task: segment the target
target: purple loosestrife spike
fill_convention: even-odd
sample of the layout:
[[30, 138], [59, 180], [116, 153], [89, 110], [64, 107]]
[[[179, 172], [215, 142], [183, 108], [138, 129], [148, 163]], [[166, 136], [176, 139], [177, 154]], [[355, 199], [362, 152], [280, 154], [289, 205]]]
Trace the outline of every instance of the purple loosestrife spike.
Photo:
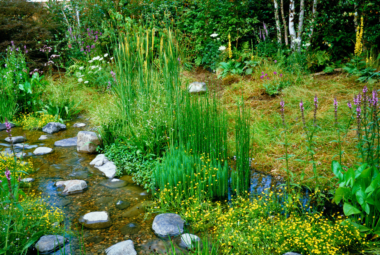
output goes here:
[[277, 60], [274, 60], [274, 63], [277, 63]]
[[280, 74], [280, 77], [284, 76], [282, 75], [284, 74]]
[[262, 79], [265, 77], [263, 75], [259, 77]]
[[299, 103], [300, 109], [303, 113], [304, 109], [303, 102], [301, 99], [300, 105]]
[[277, 73], [278, 72], [274, 71], [274, 75], [277, 75]]
[[264, 75], [264, 72], [260, 73]]
[[9, 170], [6, 168], [5, 175], [8, 180], [9, 182], [11, 178], [10, 177], [11, 174]]
[[363, 91], [364, 94], [368, 92], [368, 90], [367, 86], [364, 86]]
[[[267, 36], [268, 36], [268, 31], [264, 22], [263, 21], [263, 26]], [[264, 38], [264, 40], [265, 40], [265, 39]]]
[[268, 76], [268, 74], [265, 74], [265, 76]]
[[314, 116], [313, 123], [315, 127], [316, 125], [316, 118], [318, 106], [318, 99], [317, 95], [315, 95], [314, 102], [314, 107], [315, 105], [314, 112]]
[[284, 113], [284, 108], [285, 104], [283, 100], [283, 98], [280, 103], [281, 109], [281, 115], [283, 123], [284, 128], [286, 128], [285, 118]]

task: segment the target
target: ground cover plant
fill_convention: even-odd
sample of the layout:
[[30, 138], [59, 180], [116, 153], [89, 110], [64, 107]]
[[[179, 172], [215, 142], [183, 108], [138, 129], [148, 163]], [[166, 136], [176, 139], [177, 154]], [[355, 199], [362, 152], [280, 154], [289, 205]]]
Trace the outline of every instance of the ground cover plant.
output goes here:
[[[379, 69], [380, 65], [378, 22], [379, 6], [373, 1], [274, 1], [270, 3], [259, 1], [171, 1], [87, 1], [49, 2], [48, 7], [52, 25], [35, 48], [10, 37], [14, 32], [7, 34], [8, 42], [3, 42], [8, 49], [0, 62], [0, 123], [9, 120], [25, 129], [39, 129], [49, 122], [64, 122], [79, 114], [88, 119], [103, 139], [104, 146], [97, 148], [117, 165], [116, 176], [131, 175], [134, 182], [150, 191], [153, 201], [145, 217], [163, 213], [177, 213], [186, 221], [188, 230], [202, 237], [202, 243], [189, 250], [190, 254], [283, 254], [290, 251], [306, 254], [379, 254], [380, 221], [378, 92], [380, 83]], [[4, 214], [2, 219], [21, 223], [11, 225], [1, 239], [8, 251], [25, 252], [41, 233], [52, 231], [51, 220], [63, 220], [59, 210], [51, 215], [44, 203], [20, 191], [17, 179], [25, 177], [34, 167], [9, 156], [0, 161], [0, 166], [6, 174], [2, 181], [2, 201], [12, 208], [12, 214]], [[11, 233], [14, 229], [30, 224], [29, 217], [32, 210], [38, 211], [35, 215], [47, 214], [31, 241]], [[263, 193], [255, 194], [253, 170], [272, 176], [278, 183]], [[189, 84], [196, 81], [207, 83], [207, 93], [189, 93]], [[35, 68], [32, 63], [43, 56], [45, 62], [44, 70]], [[172, 242], [167, 253], [179, 254]], [[56, 29], [54, 40], [50, 37], [52, 29]], [[14, 214], [15, 206], [24, 208]], [[1, 22], [8, 21], [0, 14]]]

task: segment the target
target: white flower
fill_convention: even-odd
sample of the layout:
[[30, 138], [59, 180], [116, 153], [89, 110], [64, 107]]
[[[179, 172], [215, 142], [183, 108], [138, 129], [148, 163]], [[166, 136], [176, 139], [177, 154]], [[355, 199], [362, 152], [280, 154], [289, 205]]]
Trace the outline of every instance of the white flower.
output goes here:
[[108, 55], [109, 54], [104, 54], [104, 57], [107, 57]]
[[226, 50], [226, 47], [225, 46], [221, 46], [220, 45], [219, 50], [222, 51]]
[[298, 44], [302, 41], [301, 40], [297, 38], [292, 41], [297, 44]]
[[87, 81], [83, 82], [86, 84], [89, 82]]
[[306, 43], [305, 46], [305, 47], [309, 47], [311, 44], [310, 43]]
[[96, 56], [98, 57], [94, 57], [93, 60], [99, 60], [100, 58], [100, 56]]
[[113, 60], [113, 57], [111, 57], [110, 60]]
[[217, 38], [218, 42], [220, 39], [221, 38]]
[[210, 35], [210, 36], [214, 38], [218, 36], [218, 34], [214, 33]]
[[91, 63], [94, 62], [92, 61], [94, 60], [91, 60], [87, 62]]
[[94, 69], [98, 67], [99, 66], [92, 66], [89, 68]]
[[84, 80], [81, 78], [79, 78], [78, 81], [80, 83]]
[[103, 57], [99, 59], [99, 61], [103, 60]]
[[83, 70], [85, 68], [82, 66], [78, 68], [80, 69], [78, 70]]
[[100, 68], [99, 66], [99, 71], [102, 70], [101, 66]]

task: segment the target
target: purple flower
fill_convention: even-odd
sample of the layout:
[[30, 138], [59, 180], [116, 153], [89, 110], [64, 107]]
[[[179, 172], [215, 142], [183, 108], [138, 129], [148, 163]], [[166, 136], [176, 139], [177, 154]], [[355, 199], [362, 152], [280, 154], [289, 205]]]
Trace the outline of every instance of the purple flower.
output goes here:
[[261, 73], [264, 75], [264, 72]]
[[364, 94], [368, 92], [368, 90], [367, 86], [364, 86], [363, 91]]
[[98, 35], [95, 36], [95, 41], [99, 40], [98, 39]]
[[10, 177], [11, 174], [9, 170], [7, 169], [6, 168], [5, 175], [8, 180], [9, 182], [11, 178]]
[[282, 75], [284, 74], [280, 74], [280, 77], [284, 76]]
[[84, 50], [82, 47], [80, 51], [83, 52]]
[[352, 106], [350, 101], [349, 100], [347, 104], [349, 108], [351, 110], [352, 110]]
[[274, 60], [274, 63], [277, 63], [277, 60]]
[[265, 76], [268, 76], [268, 74], [265, 74]]
[[111, 82], [109, 80], [108, 83], [107, 90], [110, 90], [111, 88]]
[[91, 45], [91, 49], [94, 49], [95, 47], [95, 45]]
[[283, 98], [280, 103], [280, 104], [282, 108], [283, 110], [285, 105], [285, 104], [283, 100]]
[[10, 135], [11, 131], [12, 128], [10, 123], [9, 123], [7, 119], [5, 121], [6, 128], [6, 132]]
[[300, 106], [300, 110], [303, 112], [304, 111], [304, 107], [302, 99], [299, 105]]
[[316, 94], [314, 100], [315, 107], [316, 106], [317, 108], [318, 103], [318, 99]]
[[110, 72], [115, 82], [116, 82], [116, 74], [112, 71]]
[[265, 77], [263, 75], [259, 77], [262, 79]]
[[361, 112], [361, 108], [358, 106], [356, 109], [357, 116], [359, 117]]
[[11, 44], [14, 45], [14, 43], [15, 42], [11, 41]]
[[277, 75], [277, 73], [278, 72], [274, 71], [274, 75]]
[[267, 77], [268, 80], [271, 78]]
[[338, 102], [336, 98], [334, 98], [334, 106], [337, 107], [338, 106]]
[[378, 91], [374, 90], [372, 92], [372, 102], [374, 106], [377, 105], [378, 101], [377, 92]]

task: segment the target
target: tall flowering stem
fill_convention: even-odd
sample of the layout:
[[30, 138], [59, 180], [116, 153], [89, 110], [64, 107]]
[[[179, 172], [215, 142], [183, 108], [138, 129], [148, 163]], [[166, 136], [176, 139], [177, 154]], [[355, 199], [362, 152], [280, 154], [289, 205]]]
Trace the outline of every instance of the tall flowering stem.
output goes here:
[[289, 160], [288, 147], [287, 128], [285, 120], [285, 116], [284, 112], [285, 108], [285, 103], [282, 99], [280, 103], [281, 109], [281, 116], [284, 130], [285, 142], [284, 144], [285, 148], [285, 154], [286, 168], [285, 170], [287, 174], [287, 188], [289, 192], [290, 190], [290, 181], [291, 175], [290, 177]]

